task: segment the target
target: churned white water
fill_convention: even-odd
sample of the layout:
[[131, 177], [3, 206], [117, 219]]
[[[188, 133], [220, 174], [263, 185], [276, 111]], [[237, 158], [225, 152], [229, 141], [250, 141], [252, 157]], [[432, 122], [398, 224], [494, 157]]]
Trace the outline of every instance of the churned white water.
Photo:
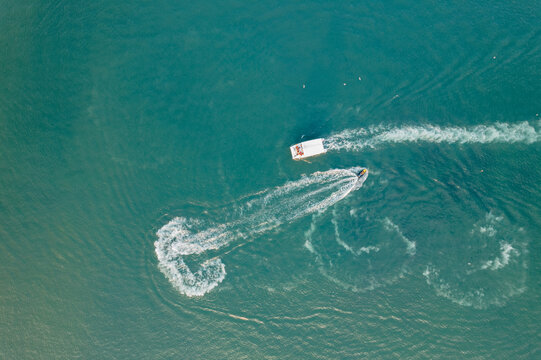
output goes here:
[[282, 186], [260, 192], [250, 197], [239, 205], [235, 204], [228, 212], [237, 214], [235, 219], [223, 224], [213, 224], [205, 220], [176, 217], [157, 231], [158, 240], [154, 243], [160, 269], [173, 285], [182, 293], [188, 296], [202, 296], [223, 281], [226, 275], [225, 266], [220, 258], [215, 257], [202, 261], [195, 272], [186, 264], [185, 258], [191, 255], [195, 255], [218, 249], [233, 242], [253, 237], [286, 223], [315, 212], [322, 212], [345, 197], [352, 191], [361, 187], [367, 176], [360, 178], [356, 175], [362, 168], [336, 169], [321, 172], [317, 172], [293, 182], [289, 182]]

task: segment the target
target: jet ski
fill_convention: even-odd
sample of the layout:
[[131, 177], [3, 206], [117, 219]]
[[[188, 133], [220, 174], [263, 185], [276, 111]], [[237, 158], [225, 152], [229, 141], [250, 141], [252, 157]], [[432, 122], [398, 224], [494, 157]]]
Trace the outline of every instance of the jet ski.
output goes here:
[[367, 169], [365, 168], [362, 169], [362, 170], [357, 173], [356, 174], [358, 178], [360, 178], [367, 173]]

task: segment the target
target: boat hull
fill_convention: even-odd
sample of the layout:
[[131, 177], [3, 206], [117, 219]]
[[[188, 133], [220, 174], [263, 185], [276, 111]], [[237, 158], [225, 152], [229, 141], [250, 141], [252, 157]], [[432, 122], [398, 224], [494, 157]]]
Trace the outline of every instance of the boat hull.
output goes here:
[[291, 155], [293, 160], [301, 160], [309, 157], [316, 156], [328, 152], [324, 145], [324, 139], [320, 138], [321, 139], [316, 139], [303, 142], [290, 146]]

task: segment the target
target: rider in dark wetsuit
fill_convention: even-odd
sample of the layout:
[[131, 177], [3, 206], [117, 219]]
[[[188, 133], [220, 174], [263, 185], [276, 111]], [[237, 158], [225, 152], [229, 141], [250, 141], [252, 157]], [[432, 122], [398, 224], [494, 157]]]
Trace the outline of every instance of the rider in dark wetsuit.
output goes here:
[[360, 171], [357, 175], [358, 179], [359, 178], [366, 173], [366, 169], [364, 169]]

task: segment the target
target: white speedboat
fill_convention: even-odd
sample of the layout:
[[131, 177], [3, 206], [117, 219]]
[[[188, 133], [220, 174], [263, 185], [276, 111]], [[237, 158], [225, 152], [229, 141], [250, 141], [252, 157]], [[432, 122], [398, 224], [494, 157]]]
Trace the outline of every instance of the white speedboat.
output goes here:
[[290, 146], [291, 155], [294, 160], [299, 160], [318, 155], [328, 152], [325, 148], [323, 143], [324, 139], [320, 138], [321, 139], [316, 139], [299, 143], [294, 145]]

